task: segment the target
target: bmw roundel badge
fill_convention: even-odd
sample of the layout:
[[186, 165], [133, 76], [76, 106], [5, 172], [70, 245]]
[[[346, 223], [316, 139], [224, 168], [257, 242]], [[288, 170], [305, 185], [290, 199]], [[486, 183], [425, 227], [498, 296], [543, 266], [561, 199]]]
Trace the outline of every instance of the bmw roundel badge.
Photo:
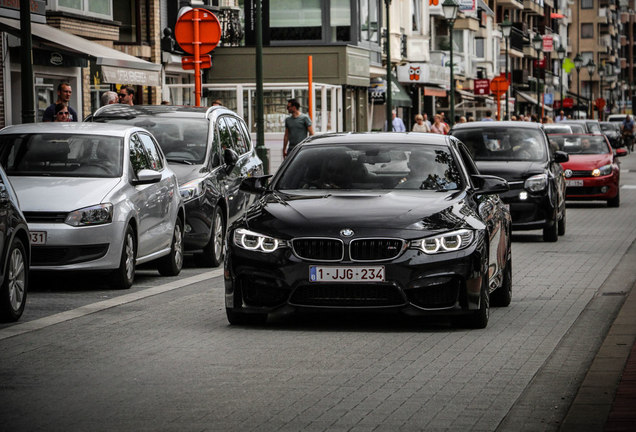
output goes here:
[[348, 228], [345, 228], [340, 231], [341, 236], [345, 237], [349, 237], [353, 236], [354, 232], [354, 231]]

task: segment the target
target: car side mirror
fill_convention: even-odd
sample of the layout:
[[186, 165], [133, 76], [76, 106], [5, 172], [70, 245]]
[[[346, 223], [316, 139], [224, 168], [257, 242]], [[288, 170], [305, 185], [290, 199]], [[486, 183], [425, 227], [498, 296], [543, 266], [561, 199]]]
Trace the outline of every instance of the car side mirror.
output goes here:
[[496, 194], [503, 193], [509, 191], [509, 186], [508, 182], [504, 179], [500, 177], [489, 175], [472, 175], [471, 178], [475, 184], [477, 188], [477, 192], [483, 194]]
[[564, 163], [569, 161], [569, 157], [568, 153], [561, 151], [556, 151], [554, 154], [554, 162], [560, 163]]
[[273, 175], [267, 175], [263, 176], [246, 177], [240, 184], [239, 189], [241, 191], [253, 194], [261, 194], [267, 190], [268, 179]]
[[616, 149], [615, 150], [615, 156], [618, 157], [622, 157], [627, 155], [628, 153], [628, 151], [624, 148], [618, 148]]
[[134, 185], [140, 185], [156, 183], [160, 181], [162, 177], [161, 173], [157, 171], [148, 169], [141, 169], [137, 174], [137, 179], [132, 179], [131, 183]]
[[232, 149], [226, 148], [223, 153], [223, 159], [226, 166], [226, 171], [228, 172], [235, 166], [238, 161], [239, 157], [237, 153], [233, 150]]

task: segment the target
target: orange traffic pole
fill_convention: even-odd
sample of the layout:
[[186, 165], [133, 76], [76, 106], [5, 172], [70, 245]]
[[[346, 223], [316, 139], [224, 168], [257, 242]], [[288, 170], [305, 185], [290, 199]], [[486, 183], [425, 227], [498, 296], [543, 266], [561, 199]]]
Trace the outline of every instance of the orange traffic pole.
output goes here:
[[497, 96], [497, 119], [498, 121], [501, 120], [500, 114], [501, 110], [501, 94], [498, 93]]
[[201, 72], [200, 67], [201, 63], [200, 54], [200, 47], [201, 43], [199, 31], [200, 20], [199, 15], [199, 9], [194, 7], [194, 15], [193, 19], [194, 29], [194, 38], [193, 42], [194, 52], [194, 63], [195, 85], [195, 106], [201, 106]]
[[313, 69], [312, 58], [311, 54], [308, 58], [308, 103], [309, 105], [308, 110], [308, 114], [313, 123]]

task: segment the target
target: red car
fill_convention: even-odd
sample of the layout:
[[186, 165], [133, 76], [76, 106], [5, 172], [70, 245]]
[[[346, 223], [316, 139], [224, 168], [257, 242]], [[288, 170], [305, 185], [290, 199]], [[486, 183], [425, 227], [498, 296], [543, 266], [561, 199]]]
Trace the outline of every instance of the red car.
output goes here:
[[627, 155], [627, 151], [622, 148], [613, 150], [605, 135], [579, 134], [548, 135], [554, 151], [559, 150], [569, 153], [569, 161], [561, 164], [563, 168], [566, 181], [566, 199], [575, 200], [606, 200], [609, 207], [620, 207], [620, 191], [619, 187], [620, 173], [620, 161], [615, 158]]

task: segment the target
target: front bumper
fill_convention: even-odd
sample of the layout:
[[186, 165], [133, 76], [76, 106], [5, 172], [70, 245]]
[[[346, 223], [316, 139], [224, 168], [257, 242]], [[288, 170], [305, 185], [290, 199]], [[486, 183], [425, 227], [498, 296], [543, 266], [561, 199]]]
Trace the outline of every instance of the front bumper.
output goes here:
[[611, 175], [596, 177], [574, 177], [567, 180], [570, 181], [583, 181], [583, 186], [567, 186], [566, 191], [566, 199], [581, 200], [603, 200], [615, 198], [617, 196], [619, 189], [619, 176], [615, 171]]
[[123, 242], [123, 238], [126, 226], [125, 222], [114, 222], [106, 224], [92, 226], [74, 227], [61, 223], [28, 223], [29, 229], [32, 233], [46, 232], [46, 243], [42, 245], [32, 245], [31, 270], [111, 270], [119, 267]]
[[546, 191], [534, 194], [527, 191], [520, 187], [514, 189], [511, 185], [511, 190], [500, 195], [504, 203], [510, 205], [510, 210], [513, 230], [527, 230], [542, 229], [550, 226], [554, 223], [555, 207]]
[[[229, 244], [225, 264], [226, 308], [243, 312], [284, 314], [298, 310], [312, 309], [375, 310], [397, 310], [409, 315], [447, 315], [464, 314], [479, 308], [479, 298], [482, 280], [486, 273], [484, 241], [465, 250], [436, 255], [431, 255], [408, 249], [395, 259], [388, 262], [348, 262], [328, 263], [304, 261], [298, 258], [288, 248], [271, 254], [246, 251]], [[332, 283], [310, 282], [309, 278], [311, 265], [353, 266], [358, 267], [383, 265], [385, 269], [385, 281], [364, 283]]]

